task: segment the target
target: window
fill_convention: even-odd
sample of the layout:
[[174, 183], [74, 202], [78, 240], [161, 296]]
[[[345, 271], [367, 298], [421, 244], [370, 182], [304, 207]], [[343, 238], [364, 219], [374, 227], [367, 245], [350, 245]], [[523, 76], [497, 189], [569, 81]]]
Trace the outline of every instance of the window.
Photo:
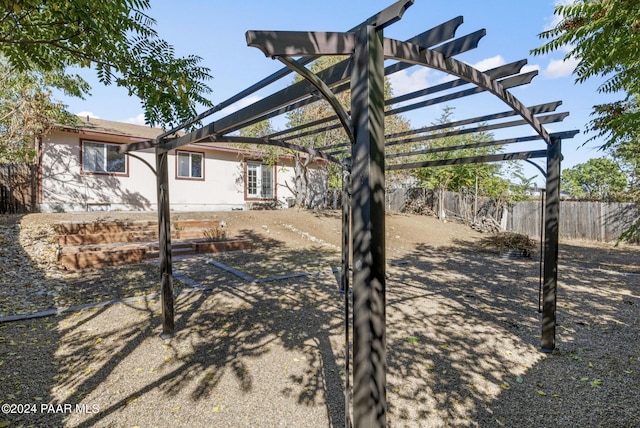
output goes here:
[[123, 174], [127, 174], [127, 164], [126, 155], [118, 151], [120, 146], [117, 144], [112, 144], [84, 141], [81, 143], [82, 159], [82, 172]]
[[274, 199], [274, 167], [269, 165], [256, 162], [248, 162], [246, 169], [246, 192], [247, 198], [258, 199]]
[[196, 179], [204, 179], [203, 168], [203, 161], [204, 157], [202, 153], [186, 152], [177, 152], [177, 177], [181, 178]]

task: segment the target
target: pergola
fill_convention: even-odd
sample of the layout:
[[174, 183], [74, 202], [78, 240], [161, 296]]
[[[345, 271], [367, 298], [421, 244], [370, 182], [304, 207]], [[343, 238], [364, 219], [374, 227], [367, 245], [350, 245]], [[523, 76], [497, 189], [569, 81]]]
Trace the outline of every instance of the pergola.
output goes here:
[[[456, 59], [456, 55], [475, 48], [486, 32], [482, 30], [456, 38], [455, 33], [464, 18], [458, 17], [434, 27], [404, 42], [383, 37], [384, 29], [400, 19], [414, 0], [400, 0], [346, 32], [309, 32], [247, 31], [247, 44], [284, 63], [285, 67], [179, 127], [162, 134], [153, 141], [130, 144], [127, 152], [155, 147], [158, 202], [163, 337], [174, 335], [174, 300], [171, 252], [168, 165], [168, 152], [190, 143], [245, 143], [277, 146], [301, 152], [341, 165], [343, 169], [343, 200], [341, 289], [344, 293], [346, 356], [345, 424], [349, 424], [349, 289], [351, 283], [353, 300], [353, 422], [356, 427], [386, 426], [385, 243], [385, 171], [462, 164], [546, 158], [546, 196], [544, 209], [545, 223], [541, 351], [551, 352], [555, 347], [559, 197], [561, 141], [577, 134], [575, 130], [549, 134], [542, 124], [562, 121], [569, 113], [554, 113], [561, 101], [526, 107], [507, 90], [513, 87], [528, 84], [538, 72], [520, 73], [526, 59], [482, 72]], [[482, 93], [490, 92], [506, 104], [507, 110], [445, 124], [430, 126], [394, 134], [385, 134], [384, 117]], [[237, 137], [237, 130], [325, 99], [335, 111], [334, 116], [273, 133], [262, 138]], [[385, 147], [422, 143], [423, 149], [396, 153], [386, 158], [402, 158], [421, 154], [538, 141], [544, 145], [540, 149], [432, 161], [397, 163], [385, 167]], [[452, 75], [455, 79], [390, 99], [384, 100], [384, 80], [386, 76], [413, 66], [429, 67]], [[428, 141], [449, 136], [517, 127], [528, 124], [535, 134], [437, 149], [429, 148]], [[298, 73], [304, 79], [191, 132], [175, 137], [177, 131], [191, 126], [285, 77], [292, 72]], [[296, 143], [296, 138], [338, 128], [344, 129], [347, 142], [322, 147], [305, 147]], [[324, 55], [345, 55], [347, 59], [314, 74], [305, 65]], [[351, 90], [351, 108], [348, 112], [337, 100], [336, 93]], [[385, 107], [414, 100], [411, 104], [385, 111]], [[385, 60], [393, 63], [385, 67]]]

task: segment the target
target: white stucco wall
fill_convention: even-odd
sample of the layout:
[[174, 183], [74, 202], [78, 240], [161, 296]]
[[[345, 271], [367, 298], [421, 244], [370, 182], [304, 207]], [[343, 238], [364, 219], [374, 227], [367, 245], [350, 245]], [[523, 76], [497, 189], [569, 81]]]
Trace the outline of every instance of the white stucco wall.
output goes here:
[[[43, 142], [42, 169], [42, 187], [40, 208], [42, 212], [104, 210], [157, 210], [156, 179], [152, 171], [138, 159], [129, 156], [126, 176], [100, 174], [89, 174], [81, 172], [80, 140], [110, 143], [126, 143], [132, 141], [120, 138], [60, 132], [53, 132]], [[169, 184], [171, 209], [175, 211], [216, 211], [248, 208], [259, 201], [246, 201], [244, 189], [244, 159], [237, 152], [220, 150], [191, 145], [180, 149], [204, 154], [204, 180], [193, 180], [176, 178], [176, 152], [169, 153]], [[285, 159], [280, 161], [276, 168], [277, 189], [276, 194], [280, 207], [287, 208], [287, 199], [294, 198], [287, 185], [294, 187], [294, 173], [292, 161]], [[321, 168], [312, 173], [315, 204], [321, 204], [326, 194], [326, 173]], [[155, 167], [155, 158], [153, 149], [134, 153]]]
[[[81, 168], [80, 139], [104, 142], [116, 142], [105, 138], [85, 137], [79, 134], [55, 132], [43, 140], [41, 182], [41, 198], [40, 209], [45, 212], [56, 211], [84, 211], [104, 208], [134, 210], [148, 210], [155, 201], [155, 176], [149, 168], [136, 159], [128, 158], [128, 176], [93, 174], [82, 173]], [[152, 152], [145, 153], [139, 152], [138, 155], [144, 158], [154, 166], [155, 160]]]

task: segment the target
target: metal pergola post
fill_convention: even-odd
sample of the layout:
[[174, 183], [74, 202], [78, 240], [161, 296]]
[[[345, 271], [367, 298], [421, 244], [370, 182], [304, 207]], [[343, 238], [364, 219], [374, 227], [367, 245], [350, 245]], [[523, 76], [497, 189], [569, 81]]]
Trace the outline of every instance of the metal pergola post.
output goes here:
[[345, 428], [350, 428], [350, 352], [349, 348], [350, 338], [350, 326], [349, 293], [351, 233], [351, 166], [350, 159], [343, 160], [342, 188], [342, 256], [340, 290], [344, 295], [344, 313], [345, 363], [345, 386], [344, 395], [345, 399], [344, 422]]
[[559, 222], [560, 183], [561, 138], [552, 137], [551, 143], [548, 147], [547, 155], [546, 199], [544, 208], [545, 222], [545, 241], [542, 316], [541, 351], [551, 353], [555, 348], [556, 315], [557, 282], [558, 274], [557, 270], [558, 262]]
[[162, 329], [161, 338], [167, 338], [173, 337], [175, 330], [174, 313], [173, 279], [172, 272], [170, 206], [169, 197], [168, 158], [168, 152], [156, 149], [157, 192], [158, 196], [158, 216], [159, 238], [159, 251], [161, 282]]
[[371, 427], [386, 426], [386, 387], [385, 276], [384, 133], [384, 54], [382, 30], [367, 25], [356, 33], [356, 37], [351, 84], [352, 103], [351, 108], [353, 132], [355, 140], [352, 150], [352, 221], [353, 263], [353, 341], [354, 345], [353, 366], [354, 371], [353, 418], [355, 427]]

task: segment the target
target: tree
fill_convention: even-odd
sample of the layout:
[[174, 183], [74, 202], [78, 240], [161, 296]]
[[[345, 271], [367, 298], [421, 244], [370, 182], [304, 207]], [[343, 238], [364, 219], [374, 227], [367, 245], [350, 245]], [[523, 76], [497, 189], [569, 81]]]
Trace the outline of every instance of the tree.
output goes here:
[[100, 81], [106, 85], [115, 84], [126, 89], [141, 100], [148, 125], [168, 127], [187, 121], [196, 115], [196, 104], [211, 106], [210, 101], [203, 96], [211, 92], [205, 82], [211, 78], [210, 69], [198, 65], [202, 58], [196, 56], [176, 57], [172, 46], [160, 38], [154, 29], [155, 22], [146, 12], [150, 7], [150, 0], [120, 0], [104, 1], [82, 0], [51, 0], [47, 1], [17, 0], [5, 0], [0, 7], [0, 53], [17, 73], [37, 73], [58, 77], [44, 83], [52, 87], [61, 88], [76, 96], [88, 94], [88, 85], [68, 71], [70, 67], [94, 68]]
[[[290, 189], [295, 196], [295, 205], [299, 208], [310, 208], [311, 202], [309, 187], [309, 167], [314, 160], [313, 156], [294, 152], [294, 186]], [[323, 99], [295, 110], [287, 114], [288, 127], [296, 127], [316, 120], [333, 116], [334, 112], [330, 104]], [[347, 137], [343, 129], [339, 128], [328, 130], [307, 135], [301, 135], [295, 140], [296, 144], [307, 147], [318, 147], [347, 142]], [[324, 56], [312, 63], [310, 69], [314, 74], [345, 59], [339, 56]], [[342, 92], [336, 96], [345, 109], [349, 110], [349, 98], [347, 92]], [[321, 128], [328, 124], [303, 129], [293, 135], [304, 133]], [[299, 74], [294, 79], [294, 84], [304, 79]], [[338, 168], [334, 167], [327, 172], [335, 175]]]
[[[287, 116], [289, 128], [336, 115], [334, 109], [323, 99], [291, 112]], [[314, 159], [310, 156], [294, 153], [295, 163], [296, 185], [294, 191], [296, 198], [296, 205], [308, 208], [310, 201], [307, 189], [309, 172], [308, 168]], [[337, 128], [299, 137], [295, 142], [306, 147], [320, 147], [344, 143], [348, 145], [348, 138], [342, 127]], [[410, 129], [409, 122], [400, 115], [385, 116], [385, 134], [406, 131]], [[345, 59], [345, 57], [337, 56], [324, 56], [315, 61], [310, 67], [311, 72], [317, 73]], [[328, 164], [327, 169], [330, 188], [340, 188], [342, 180], [341, 168], [334, 164]], [[337, 98], [346, 111], [350, 110], [351, 105], [350, 91], [346, 90], [337, 94]], [[392, 95], [392, 87], [386, 78], [384, 93], [385, 99], [389, 99]], [[403, 172], [394, 172], [387, 177], [389, 182]], [[321, 128], [329, 124], [324, 124], [300, 131], [306, 133], [310, 130]], [[346, 152], [336, 157], [350, 157], [350, 150], [348, 146]], [[300, 81], [302, 77], [296, 76], [294, 83]], [[330, 124], [338, 123], [337, 119]]]
[[598, 200], [605, 200], [616, 194], [624, 191], [627, 186], [627, 179], [625, 174], [615, 162], [608, 158], [603, 157], [601, 158], [593, 158], [584, 163], [579, 164], [569, 169], [563, 171], [562, 180], [562, 188], [569, 193], [572, 197], [593, 199]]
[[[416, 169], [414, 175], [423, 186], [435, 190], [438, 194], [438, 217], [443, 220], [445, 216], [443, 203], [445, 191], [460, 192], [468, 192], [473, 189], [475, 198], [482, 194], [498, 199], [503, 199], [509, 186], [507, 181], [500, 177], [501, 166], [496, 164], [460, 164], [456, 165]], [[430, 153], [418, 156], [420, 161], [440, 160], [483, 155], [496, 153], [500, 150], [501, 146], [491, 146], [478, 148], [452, 150], [439, 153]], [[457, 135], [434, 139], [430, 144], [429, 148], [443, 148], [463, 145], [488, 140], [491, 136], [485, 133], [477, 133], [470, 135]], [[453, 108], [445, 107], [441, 115], [433, 125], [440, 125], [451, 123], [453, 116]], [[446, 132], [456, 130], [452, 128]]]
[[57, 124], [74, 124], [78, 117], [68, 113], [62, 103], [52, 100], [51, 93], [47, 88], [52, 82], [59, 86], [69, 85], [76, 88], [84, 88], [83, 81], [75, 81], [71, 76], [62, 76], [52, 73], [18, 72], [5, 61], [0, 58], [0, 162], [34, 162], [41, 137]]
[[[244, 149], [251, 152], [254, 156], [262, 158], [266, 163], [272, 165], [276, 163], [278, 159], [278, 155], [283, 151], [278, 148], [273, 146], [242, 143], [239, 143], [234, 145], [238, 148]], [[264, 120], [240, 129], [239, 134], [241, 137], [256, 138], [261, 138], [275, 132], [274, 128], [269, 120]]]
[[557, 6], [553, 12], [562, 19], [554, 28], [539, 34], [541, 38], [549, 41], [542, 46], [531, 51], [535, 54], [544, 54], [570, 46], [571, 50], [564, 59], [578, 59], [578, 65], [574, 71], [576, 82], [581, 83], [595, 76], [604, 76], [606, 80], [597, 90], [602, 93], [623, 93], [625, 98], [610, 103], [593, 106], [592, 119], [588, 126], [588, 130], [597, 132], [593, 139], [606, 138], [601, 148], [623, 148], [627, 145], [637, 145], [640, 138], [640, 63], [637, 56], [640, 51], [640, 0], [583, 0], [564, 5]]

